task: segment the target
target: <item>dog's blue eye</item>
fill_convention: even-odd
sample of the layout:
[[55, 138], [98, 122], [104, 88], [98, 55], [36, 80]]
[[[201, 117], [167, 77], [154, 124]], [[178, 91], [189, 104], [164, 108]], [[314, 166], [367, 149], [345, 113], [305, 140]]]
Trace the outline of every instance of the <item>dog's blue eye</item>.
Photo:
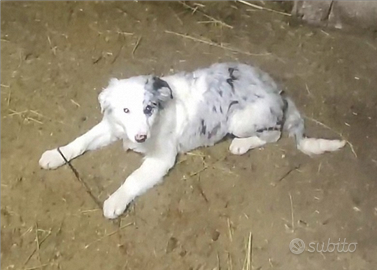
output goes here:
[[146, 115], [150, 115], [152, 113], [153, 109], [153, 107], [149, 105], [147, 105], [144, 110], [144, 112]]
[[129, 113], [129, 109], [127, 108], [125, 108], [123, 109], [124, 113]]

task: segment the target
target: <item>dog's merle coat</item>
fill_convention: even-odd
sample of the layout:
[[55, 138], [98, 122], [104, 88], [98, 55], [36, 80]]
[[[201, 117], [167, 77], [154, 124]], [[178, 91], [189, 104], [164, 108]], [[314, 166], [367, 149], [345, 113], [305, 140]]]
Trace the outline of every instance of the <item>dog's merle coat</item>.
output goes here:
[[[112, 79], [106, 89], [102, 91], [99, 97], [103, 118], [101, 122], [86, 133], [59, 149], [68, 161], [89, 150], [93, 150], [107, 145], [122, 138], [124, 147], [145, 154], [145, 159], [141, 167], [128, 176], [125, 183], [104, 202], [104, 215], [108, 218], [117, 218], [132, 200], [159, 182], [174, 164], [177, 154], [189, 151], [198, 147], [212, 145], [224, 138], [228, 133], [234, 137], [229, 149], [232, 153], [240, 155], [251, 149], [279, 140], [283, 127], [290, 135], [295, 136], [298, 148], [306, 154], [320, 154], [326, 151], [334, 151], [344, 146], [345, 141], [308, 138], [304, 137], [304, 125], [303, 120], [293, 102], [288, 98], [282, 95], [280, 90], [268, 74], [252, 66], [235, 63], [224, 63], [187, 73], [181, 73], [161, 78], [153, 76], [139, 76], [122, 80]], [[64, 164], [64, 160], [55, 148], [44, 153], [39, 162], [42, 167], [48, 169], [56, 168]]]
[[[249, 136], [263, 136], [264, 131], [281, 130], [284, 111], [284, 99], [280, 94], [281, 91], [269, 76], [265, 73], [256, 68], [243, 64], [232, 63], [228, 64], [217, 64], [207, 69], [199, 70], [192, 73], [183, 73], [178, 75], [198, 86], [191, 88], [191, 91], [200, 91], [201, 85], [205, 86], [206, 90], [196, 108], [196, 115], [183, 131], [179, 141], [179, 152], [185, 152], [201, 146], [211, 146], [223, 138], [229, 133], [229, 122], [235, 112], [242, 110], [247, 106], [260, 103], [267, 103], [270, 107], [267, 115], [264, 115], [264, 121], [254, 123], [252, 128], [250, 129]], [[237, 134], [231, 134], [237, 137]]]

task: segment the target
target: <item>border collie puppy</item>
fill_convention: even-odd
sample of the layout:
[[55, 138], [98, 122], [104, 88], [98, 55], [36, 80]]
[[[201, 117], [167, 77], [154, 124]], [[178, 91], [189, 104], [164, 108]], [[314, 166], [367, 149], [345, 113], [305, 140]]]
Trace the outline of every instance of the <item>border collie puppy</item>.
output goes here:
[[[343, 147], [346, 142], [342, 140], [332, 140], [309, 138], [304, 135], [304, 121], [292, 100], [285, 96], [269, 75], [255, 67], [238, 63], [219, 63], [206, 68], [187, 73], [181, 73], [161, 78], [153, 76], [139, 76], [126, 79], [111, 79], [109, 85], [99, 94], [99, 101], [103, 115], [102, 121], [86, 133], [66, 145], [59, 148], [64, 157], [69, 161], [89, 150], [94, 150], [122, 139], [124, 148], [145, 154], [145, 158], [141, 166], [126, 178], [125, 182], [104, 202], [103, 211], [105, 218], [115, 219], [124, 212], [128, 204], [137, 197], [161, 181], [175, 163], [177, 154], [187, 152], [199, 147], [214, 145], [229, 134], [234, 137], [229, 148], [231, 153], [241, 155], [250, 150], [279, 140], [282, 131], [286, 131], [295, 138], [298, 149], [307, 155], [321, 154], [328, 151], [335, 151]], [[40, 166], [45, 169], [54, 169], [66, 163], [57, 148], [44, 152], [39, 162]]]

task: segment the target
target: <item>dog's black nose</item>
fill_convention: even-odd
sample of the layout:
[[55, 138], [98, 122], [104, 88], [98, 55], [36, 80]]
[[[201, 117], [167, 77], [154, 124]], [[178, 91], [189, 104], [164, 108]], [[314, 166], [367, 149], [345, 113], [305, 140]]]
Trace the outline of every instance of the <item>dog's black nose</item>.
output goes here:
[[147, 136], [145, 135], [139, 135], [139, 134], [135, 136], [135, 138], [136, 142], [140, 143], [145, 142], [145, 141], [147, 138]]

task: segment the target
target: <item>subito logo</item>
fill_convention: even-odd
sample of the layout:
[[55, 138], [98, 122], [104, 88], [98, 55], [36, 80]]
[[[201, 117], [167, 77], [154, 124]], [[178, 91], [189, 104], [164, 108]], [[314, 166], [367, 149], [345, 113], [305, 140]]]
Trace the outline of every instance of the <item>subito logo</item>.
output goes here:
[[295, 238], [290, 242], [289, 247], [290, 251], [294, 254], [298, 254], [296, 255], [303, 253], [305, 249], [305, 244], [303, 240], [299, 238]]

